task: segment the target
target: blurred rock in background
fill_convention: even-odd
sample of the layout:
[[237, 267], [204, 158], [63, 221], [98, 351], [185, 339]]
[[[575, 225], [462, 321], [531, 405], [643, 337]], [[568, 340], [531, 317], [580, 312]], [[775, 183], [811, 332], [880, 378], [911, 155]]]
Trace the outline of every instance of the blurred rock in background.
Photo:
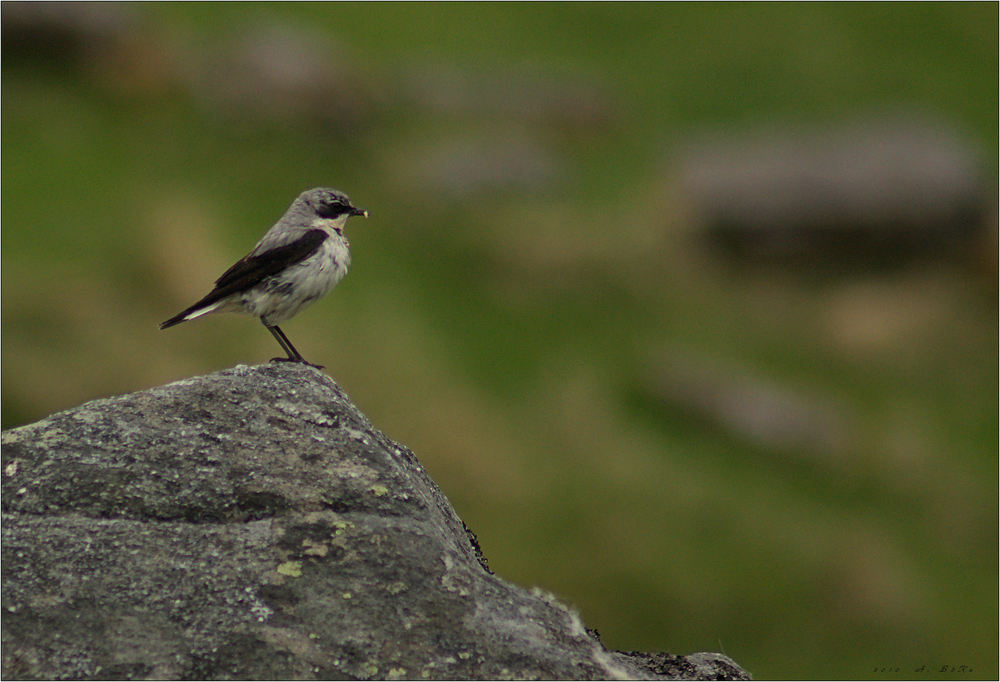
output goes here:
[[514, 192], [525, 195], [534, 195], [564, 186], [568, 175], [566, 164], [548, 149], [537, 137], [512, 131], [504, 133], [496, 131], [490, 134], [473, 134], [451, 135], [416, 154], [410, 163], [401, 163], [405, 173], [410, 168], [407, 179], [415, 186], [436, 195], [443, 195], [457, 201], [469, 200], [479, 195], [501, 192]]
[[887, 114], [812, 130], [795, 128], [765, 132], [743, 131], [723, 134], [689, 145], [677, 160], [678, 179], [706, 236], [718, 249], [750, 259], [782, 260], [789, 263], [822, 261], [895, 263], [916, 255], [939, 256], [942, 249], [966, 248], [985, 232], [988, 216], [995, 215], [976, 153], [957, 130], [947, 122], [916, 114]]
[[87, 61], [123, 42], [136, 23], [136, 15], [131, 7], [122, 3], [30, 2], [3, 3], [2, 21], [3, 57], [7, 60], [59, 63]]
[[854, 438], [857, 426], [841, 406], [828, 397], [810, 394], [800, 388], [783, 385], [774, 379], [753, 378], [744, 370], [673, 349], [669, 354], [653, 359], [641, 385], [641, 391], [668, 412], [675, 412], [687, 419], [703, 423], [711, 429], [724, 431], [754, 447], [786, 453], [794, 452], [828, 464], [844, 458]]
[[568, 74], [555, 71], [530, 71], [511, 69], [503, 71], [483, 72], [440, 63], [424, 63], [405, 70], [402, 76], [404, 97], [417, 106], [441, 114], [493, 119], [497, 118], [549, 125], [560, 129], [574, 131], [602, 131], [618, 118], [615, 103], [607, 89], [597, 79], [581, 74]]
[[329, 128], [353, 130], [372, 116], [375, 96], [368, 77], [362, 74], [326, 35], [292, 23], [250, 25], [235, 31], [231, 39], [202, 53], [190, 70], [190, 86], [194, 94], [209, 107], [234, 120], [289, 122], [312, 122]]
[[373, 115], [376, 99], [369, 74], [361, 74], [326, 33], [313, 31], [293, 22], [255, 23], [234, 26], [228, 39], [212, 42], [187, 33], [173, 36], [154, 26], [143, 8], [122, 3], [48, 3], [16, 2], [3, 5], [3, 59], [81, 68], [89, 78], [119, 94], [163, 92], [174, 89], [191, 96], [212, 111], [240, 124], [254, 125], [263, 122], [316, 124], [329, 130], [352, 131]]

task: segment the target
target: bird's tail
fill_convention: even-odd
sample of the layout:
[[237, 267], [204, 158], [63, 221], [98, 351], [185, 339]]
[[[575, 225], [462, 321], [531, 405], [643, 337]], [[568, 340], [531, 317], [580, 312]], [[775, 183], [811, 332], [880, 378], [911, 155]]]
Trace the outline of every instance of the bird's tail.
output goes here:
[[192, 306], [163, 322], [159, 325], [159, 329], [162, 330], [170, 327], [185, 321], [191, 320], [214, 311], [222, 303], [218, 301], [207, 306], [200, 302]]

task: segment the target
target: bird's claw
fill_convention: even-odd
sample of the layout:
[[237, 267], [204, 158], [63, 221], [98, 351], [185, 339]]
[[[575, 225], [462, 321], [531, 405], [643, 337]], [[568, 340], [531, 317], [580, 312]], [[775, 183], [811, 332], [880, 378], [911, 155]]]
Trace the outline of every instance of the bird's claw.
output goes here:
[[301, 358], [279, 357], [275, 357], [270, 360], [272, 362], [293, 362], [306, 365], [313, 367], [317, 369], [324, 369], [324, 366], [311, 363]]

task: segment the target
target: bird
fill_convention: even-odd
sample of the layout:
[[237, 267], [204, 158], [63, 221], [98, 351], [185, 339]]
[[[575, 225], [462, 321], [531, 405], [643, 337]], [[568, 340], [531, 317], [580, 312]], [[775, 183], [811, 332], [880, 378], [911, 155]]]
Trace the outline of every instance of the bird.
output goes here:
[[284, 214], [263, 236], [248, 254], [225, 271], [215, 282], [214, 288], [200, 300], [159, 325], [161, 330], [211, 313], [240, 312], [257, 317], [276, 339], [287, 357], [272, 358], [272, 361], [291, 361], [322, 368], [306, 361], [277, 325], [293, 316], [306, 306], [330, 292], [347, 273], [351, 261], [348, 241], [343, 233], [348, 219], [354, 216], [368, 217], [368, 211], [353, 206], [346, 194], [334, 189], [320, 187], [307, 190], [298, 195]]

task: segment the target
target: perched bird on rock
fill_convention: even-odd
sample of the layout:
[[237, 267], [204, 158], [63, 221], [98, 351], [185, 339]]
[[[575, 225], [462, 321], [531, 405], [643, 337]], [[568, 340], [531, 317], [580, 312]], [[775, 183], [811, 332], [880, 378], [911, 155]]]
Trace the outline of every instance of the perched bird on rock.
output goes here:
[[308, 304], [325, 295], [346, 275], [350, 262], [349, 243], [342, 232], [349, 217], [368, 215], [367, 211], [354, 207], [344, 193], [328, 188], [314, 188], [301, 193], [284, 214], [264, 235], [250, 253], [224, 272], [215, 282], [215, 288], [195, 304], [160, 324], [160, 330], [210, 313], [225, 312], [242, 312], [258, 317], [280, 344], [288, 357], [274, 360], [308, 363], [276, 324], [292, 317]]

